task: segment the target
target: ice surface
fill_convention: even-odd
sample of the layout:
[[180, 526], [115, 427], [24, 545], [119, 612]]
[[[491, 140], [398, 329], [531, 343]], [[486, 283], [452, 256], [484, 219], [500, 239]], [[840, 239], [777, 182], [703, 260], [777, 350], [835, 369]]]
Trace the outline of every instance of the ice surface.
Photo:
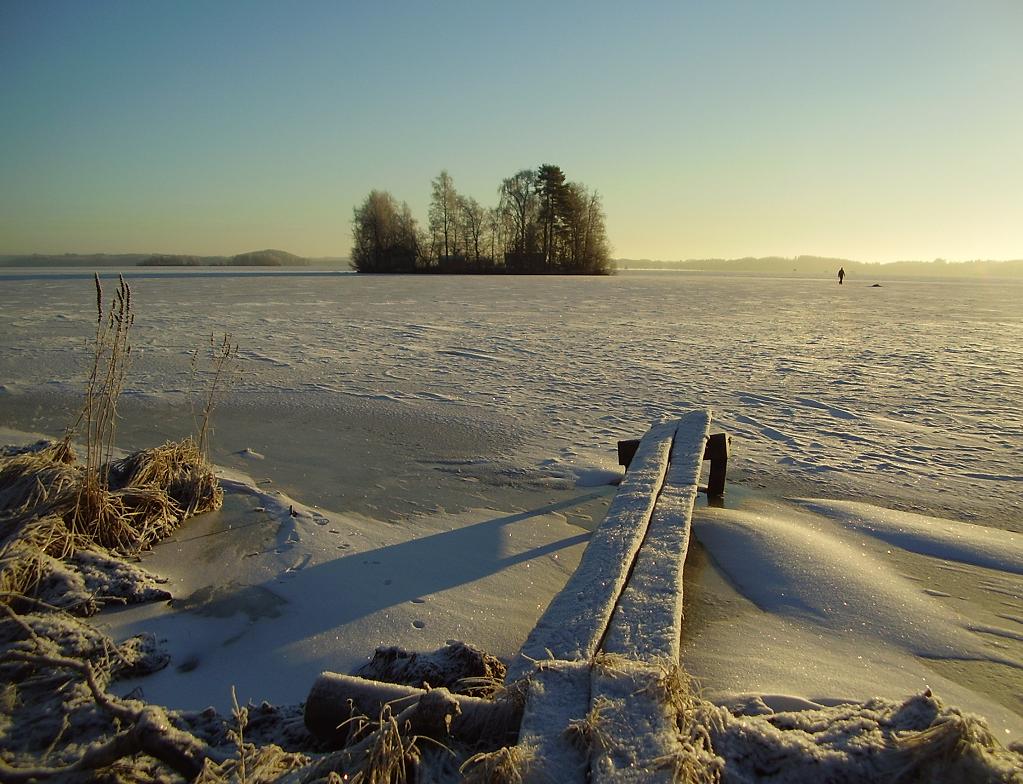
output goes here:
[[[129, 395], [120, 406], [122, 446], [145, 446], [182, 435], [191, 424], [190, 398], [209, 373], [191, 374], [191, 354], [212, 333], [230, 332], [242, 348], [232, 391], [216, 414], [216, 462], [252, 474], [262, 495], [234, 490], [233, 507], [211, 522], [191, 524], [146, 564], [170, 576], [178, 606], [126, 609], [109, 620], [120, 628], [161, 632], [175, 658], [170, 670], [140, 684], [150, 699], [228, 705], [233, 682], [242, 697], [299, 701], [320, 669], [350, 670], [382, 643], [429, 650], [457, 637], [510, 657], [567, 575], [601, 513], [599, 492], [578, 489], [617, 478], [613, 443], [642, 435], [650, 421], [696, 407], [714, 407], [716, 427], [733, 434], [727, 510], [698, 508], [693, 529], [709, 551], [703, 596], [686, 617], [685, 661], [716, 697], [761, 694], [772, 705], [905, 696], [932, 687], [946, 701], [983, 714], [1011, 739], [1021, 737], [1020, 632], [1023, 607], [1018, 536], [1023, 529], [1023, 285], [1016, 283], [893, 281], [880, 290], [821, 281], [639, 273], [603, 279], [394, 276], [139, 275], [129, 270], [137, 311]], [[95, 304], [89, 276], [4, 272], [0, 322], [0, 428], [53, 436], [77, 409]], [[824, 500], [764, 507], [745, 503], [742, 487]], [[302, 513], [287, 518], [285, 499]]]
[[[514, 429], [513, 461], [536, 468], [550, 458], [558, 475], [614, 466], [608, 456], [616, 439], [639, 437], [654, 419], [691, 408], [713, 407], [721, 428], [735, 435], [734, 475], [756, 484], [802, 488], [804, 495], [885, 499], [905, 509], [939, 514], [954, 508], [957, 517], [1016, 530], [1023, 528], [1023, 414], [1022, 283], [894, 281], [882, 290], [797, 279], [778, 280], [701, 275], [628, 273], [609, 278], [532, 278], [357, 276], [142, 276], [129, 269], [138, 311], [135, 329], [136, 356], [129, 384], [150, 401], [180, 400], [193, 387], [190, 354], [209, 332], [230, 332], [241, 346], [239, 377], [227, 407], [246, 401], [290, 407], [310, 424], [351, 401], [500, 423]], [[0, 412], [22, 410], [18, 400], [32, 401], [28, 417], [47, 417], [63, 398], [77, 392], [83, 344], [92, 318], [92, 288], [86, 276], [39, 276], [3, 275], [4, 305], [0, 315], [0, 378], [9, 389]], [[248, 438], [228, 447], [270, 453], [265, 445]]]

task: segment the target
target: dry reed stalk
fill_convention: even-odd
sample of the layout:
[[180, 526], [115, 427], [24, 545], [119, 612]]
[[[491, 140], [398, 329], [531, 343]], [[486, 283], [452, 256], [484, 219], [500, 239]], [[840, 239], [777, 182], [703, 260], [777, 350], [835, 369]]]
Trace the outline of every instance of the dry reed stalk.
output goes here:
[[381, 713], [378, 729], [373, 734], [374, 740], [368, 749], [359, 770], [351, 780], [356, 784], [403, 784], [412, 778], [409, 774], [414, 768], [419, 759], [420, 755], [414, 739], [406, 740], [398, 721], [391, 711], [390, 706], [385, 706]]
[[15, 526], [0, 544], [0, 590], [17, 594], [28, 593], [45, 575], [50, 558], [62, 559], [67, 556], [69, 538], [62, 519], [54, 514], [31, 517]]
[[952, 711], [936, 720], [931, 726], [921, 731], [905, 733], [895, 738], [894, 747], [903, 759], [898, 770], [894, 771], [891, 778], [893, 782], [914, 781], [954, 781], [967, 783], [1007, 782], [1023, 784], [1023, 769], [1019, 755], [1003, 747], [981, 720]]
[[[225, 388], [230, 385], [230, 372], [233, 360], [237, 357], [238, 345], [232, 344], [230, 334], [225, 333], [219, 344], [210, 334], [209, 354], [212, 376], [208, 390], [203, 400], [199, 415], [196, 420], [197, 447], [201, 455], [208, 458], [212, 428], [212, 414]], [[192, 355], [192, 372], [194, 377], [198, 371], [199, 353], [197, 349]]]
[[248, 724], [248, 707], [239, 707], [234, 687], [232, 687], [232, 714], [235, 720], [235, 728], [228, 731], [228, 738], [235, 743], [237, 750], [236, 755], [218, 763], [208, 758], [194, 784], [226, 784], [230, 782], [259, 784], [278, 781], [286, 774], [299, 770], [309, 765], [310, 760], [306, 755], [286, 752], [274, 743], [260, 747], [244, 741], [244, 731]]
[[[82, 529], [116, 524], [116, 509], [107, 497], [108, 477], [104, 467], [110, 463], [113, 454], [117, 403], [130, 361], [131, 349], [129, 335], [134, 319], [130, 288], [121, 276], [112, 302], [104, 315], [102, 286], [98, 274], [94, 276], [97, 299], [97, 323], [93, 346], [93, 358], [86, 384], [85, 400], [81, 414], [66, 436], [69, 440], [79, 427], [84, 427], [86, 450], [85, 466], [76, 504], [68, 519], [70, 529], [76, 532]], [[118, 531], [103, 538], [119, 541], [123, 534]]]
[[693, 688], [690, 676], [681, 665], [676, 662], [659, 667], [646, 689], [674, 711], [679, 744], [675, 752], [657, 760], [658, 764], [671, 770], [674, 781], [690, 784], [717, 784], [721, 779], [724, 769], [724, 761], [714, 753], [710, 730], [720, 719], [714, 707], [697, 696]]
[[8, 457], [0, 458], [0, 515], [15, 513], [26, 508], [34, 508], [44, 503], [52, 496], [61, 494], [78, 483], [81, 469], [74, 465], [74, 456], [68, 445], [58, 442], [33, 452], [26, 452]]
[[[0, 589], [12, 593], [30, 593], [46, 572], [46, 555], [65, 560], [83, 547], [107, 549], [120, 554], [135, 554], [162, 539], [188, 516], [220, 508], [224, 494], [208, 460], [210, 417], [236, 348], [227, 335], [219, 346], [211, 340], [214, 374], [204, 405], [198, 438], [141, 451], [113, 463], [118, 400], [131, 358], [130, 332], [134, 319], [131, 289], [121, 276], [112, 301], [105, 311], [101, 280], [95, 275], [96, 325], [83, 405], [77, 419], [59, 443], [0, 455]], [[78, 431], [85, 438], [84, 463], [76, 463], [71, 441]]]
[[478, 753], [468, 758], [462, 765], [459, 770], [467, 784], [522, 784], [531, 762], [535, 756], [535, 748], [524, 745], [501, 747], [494, 752]]
[[112, 487], [119, 489], [132, 487], [163, 489], [179, 508], [184, 517], [220, 508], [223, 501], [223, 492], [204, 453], [191, 437], [179, 442], [169, 442], [159, 447], [138, 451], [114, 463], [110, 469]]
[[564, 736], [574, 747], [588, 754], [593, 752], [605, 751], [611, 747], [612, 739], [609, 729], [609, 722], [604, 714], [611, 704], [604, 698], [597, 698], [584, 718], [570, 722], [564, 731]]

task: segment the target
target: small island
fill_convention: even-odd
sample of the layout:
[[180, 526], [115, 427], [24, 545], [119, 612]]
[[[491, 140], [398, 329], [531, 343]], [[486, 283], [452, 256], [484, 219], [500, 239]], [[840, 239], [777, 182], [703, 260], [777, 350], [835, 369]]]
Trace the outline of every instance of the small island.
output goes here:
[[362, 273], [512, 274], [566, 274], [605, 275], [613, 273], [600, 195], [582, 184], [568, 181], [561, 167], [546, 163], [534, 170], [525, 168], [500, 183], [498, 205], [484, 208], [476, 199], [459, 194], [448, 171], [442, 171], [433, 181], [427, 229], [421, 230], [407, 203], [399, 203], [388, 191], [373, 190], [354, 210], [351, 267]]

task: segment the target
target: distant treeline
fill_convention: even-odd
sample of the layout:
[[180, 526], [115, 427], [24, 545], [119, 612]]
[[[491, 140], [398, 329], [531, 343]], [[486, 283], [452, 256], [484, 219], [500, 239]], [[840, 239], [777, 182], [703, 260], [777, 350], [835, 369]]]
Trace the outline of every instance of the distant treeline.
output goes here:
[[123, 267], [136, 266], [149, 255], [147, 254], [40, 254], [10, 255], [0, 256], [0, 266], [7, 267], [87, 267], [91, 268], [117, 266]]
[[407, 203], [399, 204], [389, 192], [374, 190], [354, 209], [352, 267], [360, 272], [380, 273], [539, 274], [609, 274], [613, 272], [600, 196], [581, 183], [569, 182], [560, 167], [546, 163], [535, 170], [525, 169], [502, 181], [498, 189], [499, 201], [494, 207], [483, 207], [476, 199], [459, 194], [446, 170], [433, 180], [427, 228], [421, 230]]
[[153, 255], [139, 262], [138, 266], [299, 266], [309, 264], [309, 260], [281, 250], [269, 249], [239, 254], [231, 257], [215, 256], [173, 255]]
[[800, 276], [835, 276], [839, 268], [843, 268], [850, 280], [866, 280], [879, 277], [1023, 277], [1023, 260], [996, 261], [986, 260], [951, 262], [941, 259], [930, 261], [900, 261], [881, 264], [864, 262], [847, 259], [812, 256], [772, 257], [746, 257], [738, 259], [709, 259], [670, 261], [618, 259], [614, 263], [620, 270], [659, 269]]
[[66, 254], [56, 255], [34, 254], [22, 256], [0, 256], [0, 267], [38, 267], [42, 266], [73, 267], [186, 266], [293, 266], [308, 265], [310, 260], [281, 250], [269, 249], [244, 253], [233, 256], [206, 256], [171, 254]]

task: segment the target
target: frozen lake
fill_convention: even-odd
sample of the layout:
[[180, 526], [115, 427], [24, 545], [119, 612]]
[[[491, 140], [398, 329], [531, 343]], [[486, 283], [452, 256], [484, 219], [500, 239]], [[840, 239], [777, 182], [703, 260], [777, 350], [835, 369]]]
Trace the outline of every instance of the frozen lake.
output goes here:
[[[725, 509], [699, 508], [687, 570], [684, 662], [716, 701], [759, 694], [770, 706], [903, 697], [926, 690], [987, 717], [1006, 741], [1023, 738], [1023, 500], [1023, 286], [1019, 282], [847, 281], [632, 272], [608, 278], [414, 277], [132, 270], [134, 360], [121, 406], [120, 446], [135, 448], [186, 435], [206, 371], [193, 375], [191, 354], [214, 334], [230, 333], [240, 348], [233, 387], [215, 414], [214, 460], [239, 474], [224, 512], [189, 524], [145, 561], [185, 603], [131, 608], [104, 616], [119, 637], [150, 629], [166, 640], [173, 661], [199, 663], [184, 674], [170, 667], [142, 684], [148, 698], [186, 708], [230, 699], [224, 683], [236, 684], [240, 699], [298, 702], [321, 669], [352, 670], [382, 643], [428, 650], [456, 637], [511, 657], [548, 601], [565, 581], [614, 490], [617, 439], [639, 437], [651, 420], [698, 406], [715, 408], [715, 427], [734, 436]], [[88, 275], [27, 270], [0, 273], [0, 435], [59, 434], [79, 405], [96, 297]]]
[[[247, 447], [267, 456], [266, 472], [281, 471], [286, 484], [332, 506], [357, 504], [399, 515], [417, 500], [401, 487], [428, 468], [493, 485], [597, 481], [615, 464], [614, 441], [641, 435], [650, 420], [694, 406], [712, 406], [719, 426], [734, 435], [731, 480], [766, 488], [876, 501], [907, 510], [947, 513], [1009, 530], [1023, 529], [1023, 286], [1019, 282], [891, 281], [876, 289], [867, 281], [768, 279], [671, 273], [625, 273], [611, 278], [411, 277], [287, 274], [153, 274], [130, 271], [136, 305], [135, 356], [125, 403], [125, 437], [131, 440], [136, 411], [145, 430], [161, 425], [172, 438], [180, 424], [168, 411], [185, 403], [199, 383], [190, 376], [190, 355], [211, 334], [230, 333], [240, 346], [237, 381], [221, 412], [218, 460]], [[0, 274], [4, 295], [0, 318], [0, 423], [52, 431], [77, 403], [94, 309], [92, 284], [79, 273], [61, 276], [30, 270]], [[365, 499], [363, 465], [392, 446], [385, 499]], [[351, 460], [364, 447], [366, 460]]]

